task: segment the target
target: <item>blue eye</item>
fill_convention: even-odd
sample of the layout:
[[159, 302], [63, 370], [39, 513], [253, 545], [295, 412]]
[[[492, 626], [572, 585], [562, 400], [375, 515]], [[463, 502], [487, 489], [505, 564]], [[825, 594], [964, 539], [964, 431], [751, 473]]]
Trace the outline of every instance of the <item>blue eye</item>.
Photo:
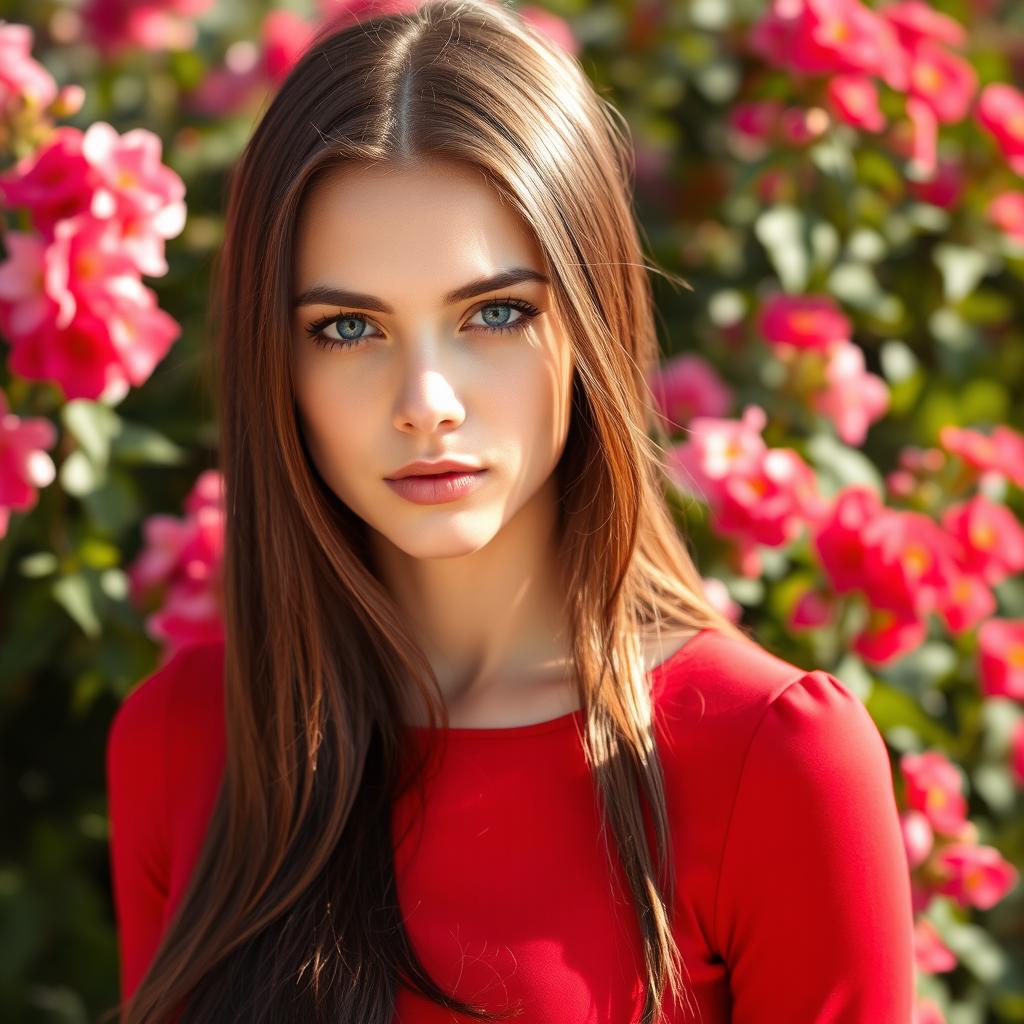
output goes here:
[[[361, 334], [362, 327], [373, 322], [366, 317], [356, 313], [344, 313], [321, 318], [307, 325], [306, 332], [317, 345], [326, 348], [350, 348], [358, 346], [373, 335]], [[491, 324], [473, 325], [469, 329], [493, 333], [521, 330], [540, 312], [537, 307], [521, 299], [508, 298], [489, 302], [478, 308], [475, 313], [485, 312], [485, 321], [491, 319]], [[488, 311], [517, 309], [521, 315], [510, 321], [503, 312], [488, 317]], [[333, 337], [325, 333], [328, 328], [337, 325], [338, 337]]]

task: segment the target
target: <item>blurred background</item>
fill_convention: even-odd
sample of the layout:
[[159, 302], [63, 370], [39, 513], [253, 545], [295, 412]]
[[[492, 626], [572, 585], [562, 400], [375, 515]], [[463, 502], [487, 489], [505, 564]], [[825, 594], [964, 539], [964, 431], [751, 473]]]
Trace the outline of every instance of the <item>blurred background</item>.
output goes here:
[[[829, 669], [865, 702], [889, 748], [916, 907], [917, 1024], [1024, 1022], [1024, 320], [1024, 5], [1014, 0], [866, 3], [855, 0], [551, 0], [510, 6], [572, 53], [629, 124], [636, 150], [636, 211], [650, 259], [692, 285], [688, 291], [653, 273], [663, 360], [650, 385], [673, 442], [666, 454], [675, 485], [668, 496], [713, 600], [771, 650], [804, 667]], [[117, 1000], [117, 955], [108, 860], [104, 751], [109, 720], [122, 698], [179, 647], [219, 635], [218, 577], [223, 521], [205, 320], [210, 261], [221, 240], [225, 173], [315, 28], [407, 3], [164, 0], [0, 1], [0, 844], [0, 1019], [6, 1022], [88, 1022]]]

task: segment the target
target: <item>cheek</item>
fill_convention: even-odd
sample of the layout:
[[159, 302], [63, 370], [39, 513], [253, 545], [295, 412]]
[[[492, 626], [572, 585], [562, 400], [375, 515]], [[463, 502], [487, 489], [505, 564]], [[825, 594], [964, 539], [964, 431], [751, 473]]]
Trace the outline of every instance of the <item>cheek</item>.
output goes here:
[[358, 462], [361, 436], [359, 428], [361, 422], [366, 429], [368, 412], [362, 409], [358, 401], [351, 398], [351, 391], [326, 367], [311, 360], [298, 365], [295, 382], [295, 391], [301, 429], [312, 457], [320, 473], [328, 482], [335, 483]]
[[534, 466], [537, 472], [548, 470], [561, 454], [568, 431], [571, 407], [571, 362], [559, 348], [553, 347], [546, 350], [533, 351], [519, 361], [505, 365], [501, 374], [496, 375], [489, 391], [488, 405], [491, 411], [487, 416], [500, 444], [502, 436], [519, 447], [524, 464]]

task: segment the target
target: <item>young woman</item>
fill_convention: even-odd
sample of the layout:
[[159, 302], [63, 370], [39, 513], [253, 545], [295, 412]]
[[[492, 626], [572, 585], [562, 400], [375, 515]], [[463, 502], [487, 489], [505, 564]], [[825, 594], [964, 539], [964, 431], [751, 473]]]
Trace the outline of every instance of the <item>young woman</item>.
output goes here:
[[572, 59], [497, 2], [440, 0], [411, 13], [384, 14], [316, 39], [269, 106], [233, 174], [218, 279], [218, 409], [227, 516], [223, 603], [226, 642], [182, 650], [128, 696], [111, 726], [107, 758], [124, 1021], [421, 1024], [446, 1021], [908, 1024], [914, 992], [911, 898], [885, 744], [862, 703], [825, 670], [802, 670], [761, 648], [711, 606], [663, 499], [662, 445], [645, 379], [659, 357], [648, 279], [631, 207], [632, 160], [626, 129]]

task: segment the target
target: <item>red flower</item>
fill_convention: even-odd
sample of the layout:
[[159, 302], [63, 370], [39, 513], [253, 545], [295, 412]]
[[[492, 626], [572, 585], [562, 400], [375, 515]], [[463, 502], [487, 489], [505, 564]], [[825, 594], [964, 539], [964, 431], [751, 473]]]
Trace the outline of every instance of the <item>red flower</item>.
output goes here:
[[979, 669], [982, 692], [988, 696], [1003, 696], [1018, 700], [1024, 700], [1024, 619], [1015, 620], [991, 618], [978, 629], [979, 653]]

